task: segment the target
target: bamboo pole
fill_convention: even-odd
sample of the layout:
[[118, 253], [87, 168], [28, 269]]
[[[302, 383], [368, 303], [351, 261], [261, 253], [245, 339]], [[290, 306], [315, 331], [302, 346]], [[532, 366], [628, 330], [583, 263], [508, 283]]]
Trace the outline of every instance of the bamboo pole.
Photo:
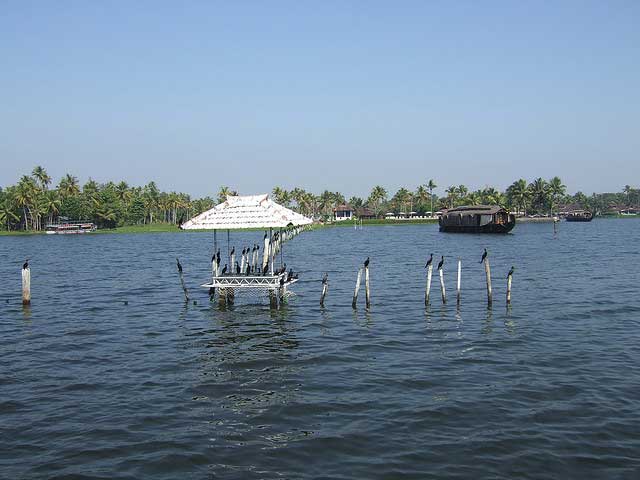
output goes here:
[[320, 306], [324, 308], [324, 303], [325, 299], [328, 289], [328, 275], [326, 272], [323, 277], [322, 284], [322, 292], [320, 300]]
[[439, 273], [441, 292], [442, 300], [443, 304], [446, 304], [446, 293], [443, 275], [443, 269], [441, 268], [439, 269]]
[[488, 256], [487, 256], [484, 261], [485, 271], [486, 276], [487, 298], [488, 306], [491, 307], [492, 305], [492, 290], [491, 275], [490, 264]]
[[354, 292], [352, 303], [352, 308], [356, 309], [357, 303], [357, 299], [361, 281], [362, 269], [361, 267], [358, 271], [355, 289]]
[[31, 293], [30, 282], [31, 278], [30, 273], [30, 267], [27, 266], [22, 268], [22, 305], [30, 305], [31, 299]]
[[370, 291], [369, 272], [369, 266], [365, 267], [365, 290], [366, 308], [370, 308]]
[[431, 263], [427, 268], [427, 280], [425, 294], [425, 306], [428, 306], [430, 302], [430, 291], [431, 287], [432, 275], [433, 266]]
[[514, 268], [512, 267], [508, 274], [507, 279], [507, 286], [506, 301], [507, 305], [511, 305], [511, 297], [512, 279]]
[[189, 296], [187, 288], [184, 281], [183, 273], [183, 269], [181, 264], [178, 258], [176, 258], [178, 272], [179, 274], [181, 284], [185, 298], [185, 301], [188, 302], [189, 300]]
[[457, 303], [459, 306], [461, 299], [461, 260], [459, 257], [458, 261], [457, 280]]

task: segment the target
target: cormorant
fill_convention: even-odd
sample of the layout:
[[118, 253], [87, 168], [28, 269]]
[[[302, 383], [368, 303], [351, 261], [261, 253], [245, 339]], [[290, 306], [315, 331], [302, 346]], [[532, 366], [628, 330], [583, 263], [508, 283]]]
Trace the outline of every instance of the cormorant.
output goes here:
[[28, 265], [29, 259], [26, 259], [24, 263], [23, 264], [22, 268], [25, 269], [29, 268], [29, 263]]
[[225, 264], [221, 272], [222, 275], [225, 275], [227, 271], [228, 267], [227, 268], [227, 264]]
[[242, 255], [243, 257], [246, 253], [246, 249], [244, 247], [242, 251]]
[[241, 271], [241, 269], [239, 264], [236, 260], [236, 274], [239, 275], [240, 275]]
[[232, 247], [230, 254], [230, 255], [234, 255], [235, 253], [235, 247]]
[[367, 268], [369, 264], [370, 260], [370, 259], [368, 256], [367, 258], [364, 262], [364, 267]]
[[438, 265], [438, 270], [442, 269], [444, 262], [444, 256], [442, 256], [441, 260]]
[[251, 269], [250, 264], [247, 264], [246, 271], [246, 276], [249, 276], [251, 272]]
[[485, 247], [480, 263], [483, 263], [484, 262], [486, 258], [488, 253], [486, 248]]
[[508, 273], [507, 278], [508, 278], [513, 275], [515, 268], [514, 266], [511, 266], [511, 268]]
[[424, 268], [428, 268], [432, 263], [433, 259], [433, 252], [432, 254], [431, 252], [430, 257], [427, 262]]
[[265, 265], [263, 269], [263, 276], [267, 276], [266, 275], [269, 269], [269, 263], [268, 260], [265, 264]]
[[218, 249], [216, 256], [216, 262], [218, 266], [220, 265], [221, 261], [220, 254], [220, 250]]
[[[182, 266], [178, 258], [176, 258], [177, 266], [179, 273], [182, 273], [183, 269], [182, 270]], [[28, 267], [28, 263], [26, 261], [24, 265], [23, 264], [23, 269], [25, 269]]]

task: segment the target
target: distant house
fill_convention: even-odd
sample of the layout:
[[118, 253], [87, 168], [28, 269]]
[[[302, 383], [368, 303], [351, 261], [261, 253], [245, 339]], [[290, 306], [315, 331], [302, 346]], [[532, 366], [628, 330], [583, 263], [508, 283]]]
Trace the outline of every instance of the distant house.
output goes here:
[[365, 220], [369, 220], [376, 219], [376, 215], [375, 212], [365, 207], [363, 207], [356, 210], [356, 215], [358, 219]]
[[339, 205], [333, 209], [333, 215], [335, 221], [342, 221], [349, 220], [353, 219], [354, 211], [352, 207], [348, 205]]

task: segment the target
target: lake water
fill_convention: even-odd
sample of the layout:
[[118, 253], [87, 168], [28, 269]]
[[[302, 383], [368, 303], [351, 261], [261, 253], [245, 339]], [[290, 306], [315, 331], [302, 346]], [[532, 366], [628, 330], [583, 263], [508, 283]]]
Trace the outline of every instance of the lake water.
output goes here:
[[[590, 223], [562, 223], [556, 238], [551, 224], [522, 224], [506, 236], [439, 234], [436, 225], [335, 228], [303, 233], [284, 246], [285, 262], [301, 274], [288, 305], [275, 313], [238, 295], [236, 306], [226, 311], [208, 302], [206, 290], [197, 287], [208, 278], [212, 233], [0, 237], [0, 478], [103, 478], [107, 479], [252, 478], [640, 478], [640, 256], [638, 245], [640, 222], [633, 220], [596, 220]], [[431, 306], [424, 310], [425, 261], [429, 252], [446, 256], [445, 276], [450, 302], [442, 306], [435, 275]], [[363, 290], [357, 312], [352, 310], [351, 301], [357, 268], [370, 255], [372, 309], [365, 311]], [[31, 257], [33, 301], [30, 310], [20, 306], [20, 267], [25, 257]], [[488, 247], [494, 280], [494, 309], [487, 310], [481, 253]], [[184, 305], [174, 257], [180, 257], [195, 304]], [[261, 232], [230, 234], [237, 251], [262, 239]], [[456, 258], [462, 258], [462, 303], [458, 310], [455, 300]], [[515, 265], [512, 309], [505, 308], [506, 272]], [[327, 270], [330, 283], [325, 309], [319, 309], [320, 279]]]

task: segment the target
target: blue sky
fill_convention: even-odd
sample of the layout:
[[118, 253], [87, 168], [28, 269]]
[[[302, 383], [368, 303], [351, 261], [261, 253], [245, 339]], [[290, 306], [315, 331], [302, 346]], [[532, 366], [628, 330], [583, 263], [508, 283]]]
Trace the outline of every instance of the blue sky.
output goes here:
[[275, 185], [291, 188], [298, 186], [317, 192], [328, 189], [364, 196], [378, 183], [393, 192], [401, 185], [412, 189], [432, 177], [441, 188], [462, 183], [473, 189], [489, 185], [504, 188], [517, 178], [561, 176], [571, 192], [618, 191], [627, 183], [639, 186], [640, 108], [640, 2], [634, 1], [486, 1], [225, 1], [120, 1], [0, 1], [0, 185], [11, 184], [35, 165], [43, 165], [57, 181], [66, 172], [103, 182], [124, 179], [134, 185], [154, 179], [161, 188], [203, 196], [226, 184], [242, 193], [268, 192]]

